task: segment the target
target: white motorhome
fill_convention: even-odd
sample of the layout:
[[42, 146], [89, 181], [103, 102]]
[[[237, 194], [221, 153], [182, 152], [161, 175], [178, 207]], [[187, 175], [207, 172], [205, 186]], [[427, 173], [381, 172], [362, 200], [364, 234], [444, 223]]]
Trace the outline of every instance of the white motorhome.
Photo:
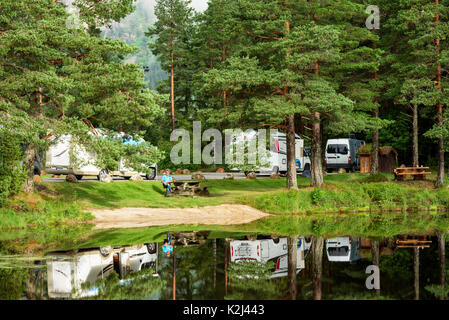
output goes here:
[[[255, 172], [260, 173], [287, 173], [287, 151], [286, 134], [276, 131], [270, 137], [270, 148], [267, 152], [265, 162], [269, 164], [261, 168]], [[310, 168], [310, 157], [304, 153], [304, 140], [299, 135], [295, 134], [296, 141], [295, 142], [295, 148], [297, 171], [302, 172], [308, 163]], [[255, 130], [249, 130], [236, 137], [236, 140], [232, 143], [236, 146], [247, 141], [255, 141], [258, 137], [258, 132]], [[239, 168], [233, 168], [232, 171], [239, 171]]]
[[82, 288], [82, 283], [93, 283], [99, 278], [108, 276], [114, 269], [113, 255], [112, 248], [92, 249], [77, 253], [73, 255], [69, 253], [49, 253], [50, 257], [47, 260], [47, 274], [48, 294], [50, 298], [88, 297], [98, 295], [98, 288], [94, 287], [88, 290]]
[[[94, 151], [87, 150], [84, 146], [71, 143], [71, 135], [63, 135], [57, 139], [54, 144], [51, 145], [46, 154], [46, 161], [45, 172], [49, 174], [65, 174], [63, 175], [72, 174], [79, 180], [86, 176], [97, 176], [99, 180], [105, 175], [109, 173], [113, 176], [123, 177], [128, 179], [137, 174], [144, 176], [149, 180], [154, 180], [157, 173], [157, 164], [153, 164], [149, 167], [153, 170], [151, 174], [139, 173], [132, 169], [125, 166], [125, 159], [121, 159], [116, 171], [109, 172], [102, 168], [97, 167], [95, 164], [96, 155]], [[79, 165], [75, 165], [71, 158], [71, 154], [76, 154]]]
[[[244, 261], [253, 261], [265, 263], [269, 261], [274, 261], [275, 265], [275, 268], [271, 277], [274, 278], [287, 276], [288, 268], [288, 253], [287, 238], [279, 238], [275, 239], [247, 240], [234, 240], [230, 242], [230, 248], [231, 262], [236, 263]], [[298, 273], [305, 268], [305, 255], [310, 247], [304, 238], [300, 237], [298, 240], [297, 249], [297, 273]]]
[[360, 252], [359, 254], [358, 250], [361, 246], [361, 242], [360, 238], [356, 239], [349, 237], [338, 237], [336, 238], [326, 239], [326, 250], [327, 256], [329, 261], [334, 262], [355, 262], [361, 259]]
[[329, 139], [327, 142], [325, 152], [325, 166], [327, 171], [337, 170], [342, 168], [355, 172], [356, 170], [360, 170], [360, 157], [357, 153], [361, 146], [365, 144], [365, 141], [355, 139], [353, 135], [351, 138], [339, 139]]
[[50, 253], [47, 262], [47, 274], [48, 294], [50, 298], [78, 298], [89, 297], [98, 295], [98, 287], [93, 287], [86, 289], [81, 288], [84, 283], [95, 283], [96, 279], [108, 277], [114, 270], [119, 273], [119, 278], [124, 278], [129, 272], [138, 271], [149, 268], [154, 268], [157, 276], [157, 244], [151, 242], [151, 244], [113, 248], [109, 247], [94, 249], [88, 249], [77, 252], [64, 252]]

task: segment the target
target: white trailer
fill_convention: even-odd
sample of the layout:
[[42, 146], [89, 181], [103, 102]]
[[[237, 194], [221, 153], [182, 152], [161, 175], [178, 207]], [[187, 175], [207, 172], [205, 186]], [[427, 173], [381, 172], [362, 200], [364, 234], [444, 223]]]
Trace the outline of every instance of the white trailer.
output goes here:
[[[269, 164], [260, 168], [254, 172], [267, 174], [276, 173], [287, 173], [287, 150], [286, 135], [276, 130], [270, 137], [270, 149], [266, 151], [267, 156], [264, 162]], [[304, 140], [299, 135], [295, 134], [295, 150], [297, 171], [302, 172], [308, 163], [310, 167], [310, 159], [304, 152]], [[249, 130], [236, 137], [236, 140], [232, 143], [236, 146], [244, 142], [249, 141], [253, 142], [258, 139], [258, 132], [255, 130]], [[231, 169], [234, 171], [240, 171], [238, 167]]]
[[[230, 242], [230, 247], [231, 263], [239, 263], [243, 261], [254, 261], [263, 263], [267, 263], [269, 261], [274, 261], [275, 267], [271, 278], [274, 278], [287, 276], [288, 268], [288, 253], [287, 238], [279, 238], [275, 239], [247, 240], [235, 240]], [[302, 236], [298, 239], [297, 250], [297, 274], [305, 268], [305, 255], [310, 247]]]
[[119, 274], [119, 278], [122, 279], [131, 272], [137, 272], [144, 269], [153, 268], [156, 273], [152, 275], [157, 277], [157, 268], [158, 248], [156, 243], [150, 243], [143, 245], [138, 245], [112, 248], [107, 247], [96, 249], [89, 249], [74, 253], [70, 252], [50, 253], [47, 262], [47, 274], [48, 294], [50, 298], [78, 298], [89, 297], [98, 295], [99, 287], [93, 287], [86, 289], [82, 288], [83, 284], [94, 283], [97, 279], [108, 277], [114, 270]]
[[[149, 167], [153, 170], [151, 174], [140, 173], [131, 168], [127, 168], [125, 165], [125, 159], [121, 159], [119, 164], [116, 170], [109, 172], [103, 168], [100, 168], [95, 165], [95, 161], [97, 157], [96, 153], [94, 151], [88, 150], [82, 145], [71, 143], [72, 138], [71, 135], [62, 135], [51, 145], [46, 154], [46, 159], [45, 172], [49, 174], [65, 175], [74, 174], [79, 181], [84, 176], [97, 176], [99, 180], [102, 175], [109, 174], [127, 179], [137, 174], [144, 176], [149, 180], [154, 180], [157, 174], [157, 164], [153, 164]], [[77, 161], [75, 161], [71, 155], [76, 154]]]
[[94, 283], [98, 278], [107, 277], [114, 269], [113, 256], [111, 248], [103, 248], [101, 249], [91, 249], [83, 252], [79, 252], [73, 255], [69, 253], [51, 253], [49, 259], [47, 259], [47, 274], [48, 294], [50, 298], [90, 297], [98, 295], [98, 288], [94, 287], [87, 289], [82, 289], [82, 283]]

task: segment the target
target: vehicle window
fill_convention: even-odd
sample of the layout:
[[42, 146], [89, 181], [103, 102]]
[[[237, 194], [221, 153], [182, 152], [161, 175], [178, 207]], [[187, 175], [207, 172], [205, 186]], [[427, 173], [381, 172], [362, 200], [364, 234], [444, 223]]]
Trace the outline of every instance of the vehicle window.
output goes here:
[[332, 247], [328, 248], [328, 252], [329, 256], [347, 256], [349, 253], [349, 247], [347, 246], [343, 246], [341, 247]]
[[338, 145], [338, 149], [337, 153], [342, 154], [348, 154], [348, 149], [346, 145]]
[[341, 144], [331, 144], [333, 145], [328, 145], [327, 152], [328, 153], [349, 154], [348, 153], [348, 149], [347, 145]]
[[328, 153], [337, 153], [337, 149], [338, 145], [328, 145], [327, 152]]

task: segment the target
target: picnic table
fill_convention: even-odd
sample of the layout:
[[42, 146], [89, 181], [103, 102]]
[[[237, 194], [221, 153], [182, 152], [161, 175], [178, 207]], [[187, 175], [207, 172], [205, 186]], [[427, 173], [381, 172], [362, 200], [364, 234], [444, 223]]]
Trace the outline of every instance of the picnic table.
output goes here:
[[431, 169], [428, 167], [401, 167], [403, 168], [398, 168], [394, 169], [394, 173], [396, 181], [405, 181], [407, 180], [407, 176], [413, 176], [414, 180], [426, 180], [426, 175], [428, 175], [432, 173], [427, 171], [425, 171]]
[[184, 195], [194, 197], [195, 193], [199, 192], [201, 189], [200, 184], [202, 184], [198, 181], [177, 181], [175, 182], [174, 183], [174, 188], [173, 193], [176, 195]]

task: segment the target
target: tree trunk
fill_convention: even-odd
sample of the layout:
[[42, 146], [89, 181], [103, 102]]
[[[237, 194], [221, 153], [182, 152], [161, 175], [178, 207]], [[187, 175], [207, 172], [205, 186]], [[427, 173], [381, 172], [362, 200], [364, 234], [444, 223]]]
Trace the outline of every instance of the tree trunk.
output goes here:
[[312, 126], [312, 148], [311, 171], [311, 176], [312, 174], [311, 185], [313, 187], [321, 187], [323, 184], [323, 179], [322, 156], [322, 146], [321, 127], [320, 113], [315, 111], [314, 116], [314, 120]]
[[438, 173], [436, 182], [435, 186], [437, 187], [441, 187], [443, 185], [444, 181], [444, 176], [445, 168], [444, 170], [445, 160], [444, 162], [445, 153], [443, 149], [444, 147], [444, 138], [440, 136], [439, 141], [438, 148], [439, 160]]
[[[376, 129], [373, 134], [372, 154], [371, 159], [372, 159], [371, 166], [371, 174], [375, 174], [379, 172], [379, 131], [380, 130]], [[379, 116], [379, 108], [376, 108], [375, 112], [375, 117], [378, 118]]]
[[313, 294], [313, 300], [322, 300], [322, 263], [323, 251], [324, 241], [323, 237], [313, 237], [312, 244], [312, 272]]
[[24, 162], [25, 168], [27, 172], [27, 176], [24, 184], [23, 187], [24, 192], [29, 193], [35, 192], [34, 191], [34, 179], [33, 181], [34, 173], [34, 162], [36, 154], [36, 147], [31, 144], [26, 146], [24, 157]]
[[[445, 267], [446, 263], [445, 252], [445, 236], [441, 231], [437, 232], [438, 240], [439, 255], [440, 267], [440, 284], [444, 289], [445, 283]], [[439, 300], [445, 300], [445, 296], [441, 296]]]
[[414, 263], [414, 289], [415, 295], [414, 299], [417, 300], [419, 300], [419, 289], [420, 291], [419, 284], [419, 280], [420, 282], [419, 275], [419, 248], [414, 248], [414, 259], [413, 257]]
[[174, 54], [173, 50], [174, 46], [174, 41], [175, 40], [171, 39], [172, 52], [171, 53], [171, 98], [171, 107], [172, 127], [173, 132], [175, 129], [175, 113], [174, 86]]
[[[379, 242], [377, 241], [372, 241], [372, 263], [378, 267], [379, 267], [379, 246]], [[375, 290], [378, 296], [380, 296], [380, 288]]]
[[214, 289], [216, 289], [216, 285], [217, 263], [217, 239], [213, 239], [212, 242], [213, 240], [213, 285]]
[[287, 189], [291, 189], [296, 190], [298, 189], [297, 181], [296, 164], [295, 144], [296, 144], [295, 134], [294, 119], [294, 115], [287, 115], [288, 125], [288, 130], [286, 139], [287, 147]]
[[[440, 188], [444, 182], [444, 142], [444, 138], [440, 136], [438, 147], [439, 159], [439, 163], [438, 174], [435, 186]], [[438, 63], [436, 72], [437, 78], [437, 86], [439, 91], [442, 92], [442, 79], [441, 64]], [[442, 105], [440, 101], [437, 106], [438, 118], [438, 124], [442, 126], [443, 124], [442, 109]], [[440, 40], [439, 38], [435, 40], [436, 48], [436, 52], [439, 57], [440, 53]], [[437, 11], [435, 21], [437, 26], [439, 23], [439, 11]], [[435, 4], [439, 6], [439, 0], [435, 0]]]
[[175, 300], [176, 300], [176, 254], [174, 249], [173, 251], [173, 285], [172, 283], [173, 289], [173, 294], [172, 299]]
[[297, 283], [296, 279], [297, 259], [297, 248], [298, 236], [293, 236], [295, 237], [288, 237], [288, 280], [289, 296], [291, 300], [296, 300], [297, 296]]
[[412, 166], [416, 167], [419, 165], [419, 161], [418, 142], [418, 104], [417, 106], [416, 104], [412, 106], [413, 112], [413, 161]]

